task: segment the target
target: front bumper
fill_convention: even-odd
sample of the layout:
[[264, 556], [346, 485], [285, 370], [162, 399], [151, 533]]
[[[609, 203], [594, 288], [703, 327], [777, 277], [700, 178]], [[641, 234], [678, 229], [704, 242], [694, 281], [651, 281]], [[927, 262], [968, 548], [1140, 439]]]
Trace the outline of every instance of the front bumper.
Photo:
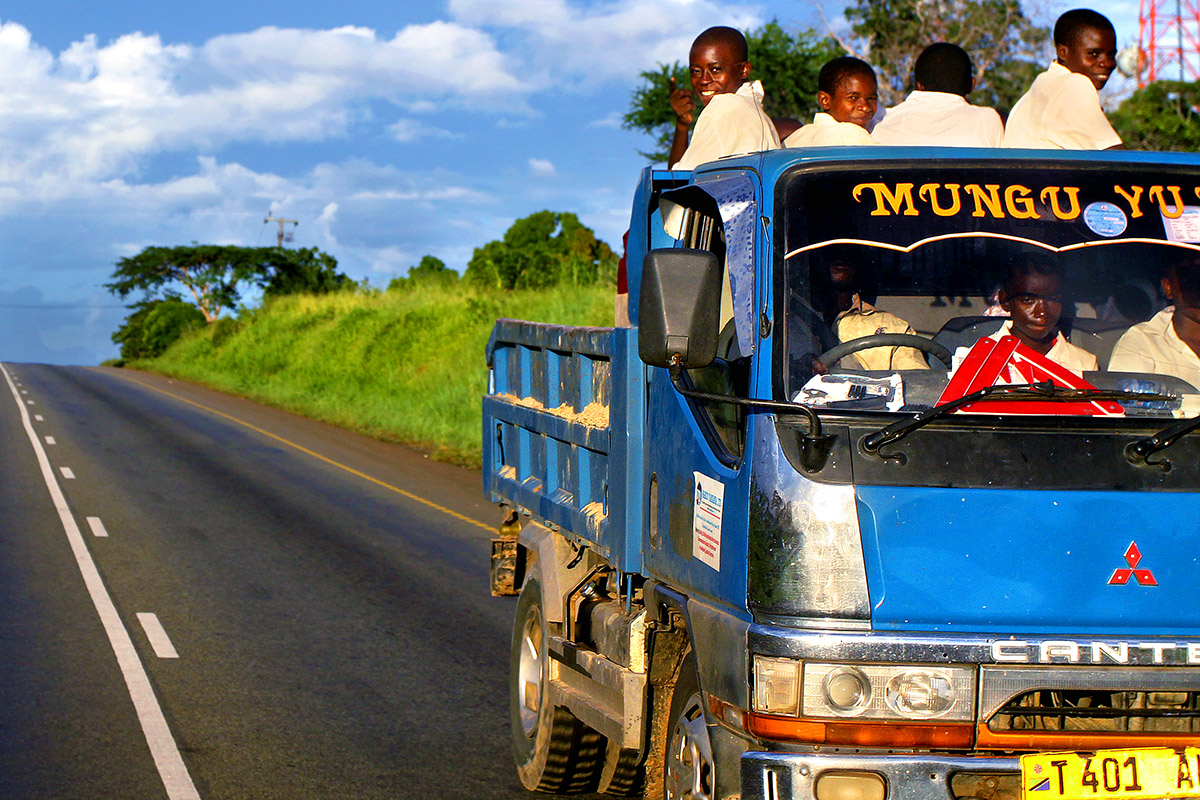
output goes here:
[[1014, 787], [1019, 797], [1020, 760], [1016, 757], [966, 757], [930, 754], [912, 755], [795, 753], [751, 751], [741, 757], [741, 800], [785, 800], [814, 798], [817, 780], [826, 773], [869, 772], [882, 776], [886, 787], [885, 800], [952, 800], [951, 781], [956, 778], [975, 784], [974, 778], [994, 791], [979, 792], [998, 798], [1010, 796]]

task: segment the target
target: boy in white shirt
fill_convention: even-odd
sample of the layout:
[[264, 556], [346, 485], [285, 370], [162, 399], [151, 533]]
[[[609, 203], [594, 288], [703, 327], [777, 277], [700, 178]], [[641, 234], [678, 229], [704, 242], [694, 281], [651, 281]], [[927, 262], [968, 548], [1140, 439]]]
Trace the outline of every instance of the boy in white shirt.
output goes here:
[[1155, 373], [1175, 376], [1200, 389], [1200, 285], [1200, 259], [1189, 259], [1173, 266], [1162, 280], [1162, 288], [1165, 295], [1172, 303], [1149, 320], [1132, 326], [1118, 341], [1113, 350], [1108, 367], [1109, 371]]
[[974, 88], [973, 66], [969, 55], [959, 46], [946, 42], [937, 42], [924, 49], [915, 62], [913, 79], [916, 89], [901, 103], [887, 111], [885, 117], [872, 129], [872, 138], [882, 145], [922, 145], [976, 147], [999, 147], [1003, 138], [1004, 126], [999, 114], [992, 108], [970, 105], [965, 98]]
[[[1000, 305], [1011, 317], [997, 332], [988, 337], [997, 341], [1005, 335], [1014, 336], [1025, 346], [1078, 374], [1099, 369], [1096, 357], [1086, 350], [1068, 342], [1061, 332], [1059, 324], [1064, 304], [1061, 271], [1047, 263], [1033, 261], [1014, 264], [1008, 279], [998, 293]], [[955, 355], [956, 364], [966, 355], [967, 348], [959, 348]]]
[[1054, 36], [1057, 59], [1035, 81], [1013, 108], [1006, 123], [1003, 146], [1025, 148], [1076, 149], [1113, 149], [1124, 147], [1100, 106], [1098, 91], [1105, 86], [1115, 66], [1116, 38], [1112, 24], [1106, 17], [1090, 9], [1077, 9], [1064, 13], [1056, 22]]
[[[690, 84], [704, 107], [697, 120], [692, 92], [685, 88], [675, 88], [672, 80], [671, 105], [676, 117], [676, 126], [668, 161], [671, 169], [692, 169], [700, 164], [726, 156], [776, 149], [781, 146], [774, 125], [762, 108], [763, 90], [760, 81], [749, 81], [751, 69], [745, 37], [736, 29], [720, 26], [707, 29], [696, 38], [689, 53]], [[696, 124], [689, 144], [688, 130], [694, 120]]]
[[878, 100], [876, 75], [870, 65], [859, 59], [849, 56], [842, 56], [826, 63], [819, 72], [817, 99], [822, 111], [816, 114], [812, 123], [804, 126], [784, 139], [784, 147], [796, 147], [838, 145], [871, 145], [875, 143], [868, 132], [868, 127], [876, 114]]

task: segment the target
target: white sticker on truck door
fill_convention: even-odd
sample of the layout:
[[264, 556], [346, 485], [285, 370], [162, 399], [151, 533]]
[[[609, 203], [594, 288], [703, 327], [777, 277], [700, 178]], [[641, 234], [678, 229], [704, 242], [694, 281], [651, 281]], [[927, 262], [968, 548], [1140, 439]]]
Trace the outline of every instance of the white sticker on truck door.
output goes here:
[[692, 552], [694, 557], [715, 570], [720, 571], [721, 532], [722, 522], [724, 485], [719, 481], [708, 477], [698, 472], [694, 472], [695, 492], [693, 514], [693, 533]]

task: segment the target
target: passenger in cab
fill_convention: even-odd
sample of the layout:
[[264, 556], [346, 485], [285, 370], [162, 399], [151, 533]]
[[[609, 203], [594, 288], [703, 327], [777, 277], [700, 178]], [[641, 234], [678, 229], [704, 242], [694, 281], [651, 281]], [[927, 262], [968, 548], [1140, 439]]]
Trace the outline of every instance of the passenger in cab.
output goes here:
[[[915, 334], [914, 329], [904, 320], [886, 311], [879, 310], [860, 296], [867, 275], [848, 255], [834, 253], [828, 256], [827, 266], [829, 283], [828, 304], [824, 314], [826, 323], [832, 328], [839, 344], [874, 334]], [[863, 350], [846, 357], [842, 363], [848, 367], [856, 360], [864, 370], [896, 370], [929, 369], [922, 354], [914, 348], [886, 346]]]
[[784, 147], [798, 147], [836, 145], [867, 145], [875, 143], [867, 130], [876, 113], [878, 100], [876, 75], [870, 65], [855, 57], [843, 56], [827, 62], [819, 72], [817, 99], [822, 111], [816, 114], [812, 123], [799, 129], [784, 140]]
[[[774, 124], [762, 109], [763, 94], [762, 82], [749, 80], [751, 70], [746, 39], [742, 33], [732, 28], [720, 26], [707, 29], [696, 38], [689, 53], [691, 90], [676, 87], [672, 78], [671, 106], [676, 118], [676, 126], [668, 161], [672, 169], [692, 169], [701, 164], [727, 156], [776, 149], [781, 146]], [[693, 90], [704, 107], [697, 118]], [[689, 144], [688, 131], [694, 120], [696, 125]]]
[[[999, 304], [1011, 317], [989, 338], [998, 341], [1001, 337], [1009, 335], [1016, 337], [1023, 345], [1076, 373], [1098, 370], [1097, 358], [1089, 352], [1068, 342], [1061, 332], [1059, 325], [1064, 305], [1061, 269], [1051, 264], [1035, 259], [1014, 264], [1005, 283], [998, 292]], [[955, 355], [956, 364], [967, 354], [968, 348], [959, 348]]]
[[903, 102], [887, 111], [885, 117], [872, 129], [871, 136], [877, 143], [885, 145], [922, 145], [976, 147], [1000, 147], [1005, 127], [996, 109], [968, 104], [966, 97], [974, 88], [975, 81], [971, 59], [961, 47], [947, 42], [937, 42], [925, 48], [916, 60], [913, 75], [915, 89]]
[[1119, 339], [1114, 347], [1108, 366], [1109, 371], [1152, 373], [1175, 376], [1200, 389], [1200, 275], [1200, 256], [1171, 267], [1162, 281], [1162, 290], [1172, 304], [1148, 320], [1133, 326]]
[[1076, 9], [1064, 13], [1053, 28], [1057, 60], [1037, 77], [1026, 94], [1017, 102], [1007, 120], [1003, 142], [1004, 147], [1066, 149], [1110, 149], [1123, 147], [1119, 136], [1108, 121], [1100, 105], [1098, 91], [1104, 87], [1115, 67], [1116, 39], [1114, 28], [1106, 17], [1090, 9]]

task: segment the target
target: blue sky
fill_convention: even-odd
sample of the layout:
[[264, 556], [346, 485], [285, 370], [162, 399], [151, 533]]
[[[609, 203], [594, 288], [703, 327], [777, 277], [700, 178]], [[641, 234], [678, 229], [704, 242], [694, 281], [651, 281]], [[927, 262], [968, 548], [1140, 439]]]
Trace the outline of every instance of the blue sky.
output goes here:
[[[382, 286], [430, 253], [461, 270], [475, 247], [500, 236], [512, 220], [544, 208], [573, 212], [615, 246], [628, 222], [628, 202], [649, 140], [618, 125], [641, 70], [684, 58], [692, 37], [711, 23], [753, 28], [774, 18], [786, 28], [822, 27], [818, 6], [801, 2], [714, 2], [710, 0], [455, 0], [428, 2], [298, 0], [280, 5], [215, 0], [172, 4], [89, 0], [21, 0], [0, 6], [0, 360], [93, 364], [117, 354], [109, 338], [127, 312], [103, 288], [117, 259], [148, 246], [206, 242], [251, 245], [269, 243], [275, 234], [262, 223], [267, 213], [299, 220], [294, 246], [316, 246], [334, 255], [349, 275]], [[1108, 0], [1093, 6], [1113, 18], [1122, 47], [1137, 36], [1137, 3]], [[1038, 16], [1050, 21], [1072, 4], [1043, 4]], [[827, 17], [840, 18], [841, 0], [825, 3]]]

